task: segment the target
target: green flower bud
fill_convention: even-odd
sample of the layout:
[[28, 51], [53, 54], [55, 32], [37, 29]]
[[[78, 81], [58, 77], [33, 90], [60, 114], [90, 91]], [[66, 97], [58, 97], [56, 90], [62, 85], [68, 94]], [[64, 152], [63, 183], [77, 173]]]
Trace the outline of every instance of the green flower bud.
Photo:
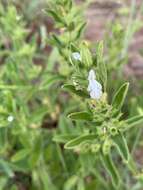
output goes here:
[[114, 136], [118, 134], [118, 131], [116, 127], [110, 127], [109, 130], [111, 135]]
[[94, 153], [98, 152], [101, 146], [99, 145], [101, 144], [92, 144], [90, 148], [91, 148], [91, 152]]
[[110, 151], [112, 144], [112, 140], [110, 139], [106, 139], [103, 144], [102, 150], [104, 155], [111, 153], [110, 152]]
[[80, 151], [81, 153], [85, 153], [89, 152], [90, 148], [90, 143], [88, 142], [84, 142], [80, 144]]

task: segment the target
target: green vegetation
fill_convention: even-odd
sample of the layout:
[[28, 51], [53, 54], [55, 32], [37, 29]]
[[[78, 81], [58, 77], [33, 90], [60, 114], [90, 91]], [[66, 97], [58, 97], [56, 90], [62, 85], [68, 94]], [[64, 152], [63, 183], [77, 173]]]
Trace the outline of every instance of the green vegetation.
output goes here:
[[[134, 33], [142, 26], [140, 16], [142, 13], [142, 8], [136, 13], [135, 4], [133, 0], [131, 10], [120, 10], [120, 14], [124, 14], [130, 20], [127, 27], [117, 18], [113, 23], [108, 25], [107, 31], [103, 40], [95, 43], [86, 40], [84, 33], [87, 26], [84, 14], [91, 2], [89, 1], [79, 4], [71, 0], [52, 0], [44, 1], [31, 0], [30, 3], [24, 2], [8, 0], [0, 3], [0, 116], [0, 190], [119, 190], [143, 190], [143, 169], [135, 155], [136, 150], [141, 151], [142, 146], [143, 104], [142, 96], [143, 90], [141, 78], [135, 80], [125, 77], [123, 73], [124, 67], [128, 62], [129, 53], [128, 48]], [[52, 32], [47, 32], [48, 26]], [[140, 95], [136, 97], [136, 92]]]

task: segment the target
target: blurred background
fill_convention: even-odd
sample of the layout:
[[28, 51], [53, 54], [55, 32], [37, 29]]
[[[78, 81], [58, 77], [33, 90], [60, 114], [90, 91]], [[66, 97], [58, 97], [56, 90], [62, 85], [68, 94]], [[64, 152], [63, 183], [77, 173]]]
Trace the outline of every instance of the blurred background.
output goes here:
[[[85, 37], [92, 42], [96, 42], [104, 38], [107, 32], [107, 31], [111, 30], [111, 24], [117, 21], [121, 22], [124, 26], [127, 33], [127, 44], [129, 44], [129, 64], [125, 67], [126, 74], [139, 77], [142, 77], [143, 73], [143, 59], [142, 55], [143, 41], [143, 36], [142, 38], [143, 30], [142, 26], [143, 16], [143, 4], [142, 0], [89, 0], [90, 4], [88, 8], [84, 13], [85, 18], [87, 22]], [[19, 0], [2, 0], [2, 3], [6, 5], [12, 2], [16, 7], [19, 13], [25, 17], [26, 24], [29, 31], [28, 39], [35, 34], [37, 37], [37, 42], [40, 46], [41, 41], [40, 32], [44, 30], [48, 33], [52, 32], [54, 30], [52, 20], [43, 14], [42, 10], [47, 6], [49, 0], [23, 0], [22, 2]], [[86, 2], [81, 0], [76, 0], [77, 4], [82, 4]], [[137, 31], [133, 33], [132, 37], [132, 31], [134, 27], [137, 27]], [[49, 51], [50, 47], [45, 47], [44, 51]], [[138, 26], [133, 26], [137, 24]]]
[[[17, 120], [15, 126], [19, 126], [22, 122], [27, 134], [23, 136], [22, 130], [17, 127], [14, 132], [12, 131], [13, 138], [11, 144], [5, 143], [8, 149], [1, 151], [2, 155], [9, 161], [13, 155], [23, 148], [23, 138], [31, 139], [35, 146], [31, 146], [33, 151], [33, 157], [30, 161], [30, 169], [27, 170], [25, 162], [29, 161], [26, 157], [28, 153], [19, 159], [14, 157], [14, 163], [20, 171], [14, 174], [14, 182], [16, 185], [10, 190], [36, 190], [49, 190], [52, 183], [51, 190], [69, 190], [74, 189], [71, 184], [79, 180], [73, 174], [77, 172], [80, 175], [78, 168], [81, 163], [84, 164], [77, 155], [64, 151], [63, 145], [59, 145], [52, 140], [55, 131], [61, 133], [69, 132], [67, 133], [82, 131], [82, 123], [78, 123], [75, 130], [72, 123], [66, 118], [67, 114], [77, 106], [77, 102], [80, 102], [78, 98], [72, 100], [67, 94], [60, 91], [59, 86], [61, 87], [61, 81], [67, 77], [70, 72], [70, 65], [66, 71], [65, 61], [52, 43], [49, 41], [51, 34], [62, 34], [62, 30], [55, 26], [54, 20], [43, 11], [49, 6], [49, 2], [54, 2], [54, 0], [1, 0], [0, 6], [1, 25], [0, 38], [1, 36], [0, 47], [2, 52], [0, 55], [0, 62], [1, 66], [6, 65], [7, 67], [0, 74], [6, 83], [21, 85], [30, 84], [37, 84], [47, 85], [47, 89], [36, 93], [34, 90], [28, 94], [25, 89], [23, 99], [19, 92], [12, 92], [12, 97], [16, 97], [16, 102], [19, 106], [15, 112], [22, 115], [18, 115], [14, 114], [22, 120]], [[143, 112], [142, 106], [143, 102], [141, 94], [143, 89], [143, 0], [74, 0], [76, 5], [83, 10], [82, 17], [85, 21], [86, 25], [83, 37], [90, 47], [94, 49], [96, 43], [103, 39], [105, 46], [104, 52], [109, 74], [109, 100], [113, 93], [119, 86], [125, 80], [130, 82], [130, 91], [122, 111], [125, 113], [125, 117], [136, 115]], [[127, 134], [129, 148], [133, 147], [133, 155], [140, 168], [143, 163], [143, 143], [141, 139], [142, 129], [133, 129], [133, 132]], [[14, 74], [11, 72], [13, 68], [8, 68], [9, 63], [13, 63], [12, 57], [17, 59], [17, 64], [21, 73], [18, 77], [16, 71]], [[86, 176], [86, 182], [91, 188], [85, 187], [86, 190], [92, 189], [92, 185], [97, 184], [98, 189], [98, 183], [93, 176]], [[51, 83], [48, 87], [48, 82], [54, 80], [49, 77], [58, 73], [62, 79], [59, 83], [54, 85]], [[8, 190], [12, 181], [6, 178], [7, 182], [3, 176], [0, 180], [0, 184], [4, 184], [0, 190], [7, 184], [5, 189]], [[17, 11], [16, 19], [12, 18], [14, 12], [13, 8], [7, 9], [13, 4]], [[37, 151], [40, 141], [44, 142], [44, 145], [41, 143], [44, 148]], [[23, 42], [15, 47], [15, 43], [18, 38]], [[15, 31], [15, 25], [18, 29], [13, 39], [12, 31]], [[45, 160], [41, 162], [39, 158], [41, 153]], [[12, 29], [13, 21], [17, 20], [16, 23]], [[18, 26], [18, 20], [22, 21], [19, 28]], [[24, 46], [20, 49], [21, 44], [25, 44], [26, 41], [26, 47]], [[19, 160], [25, 161], [20, 166]], [[20, 137], [17, 141], [17, 133]], [[132, 178], [129, 182], [132, 186]], [[85, 163], [85, 174], [87, 165]], [[135, 187], [133, 190], [141, 189]], [[3, 148], [3, 141], [0, 146]], [[58, 63], [62, 68], [58, 68]], [[19, 107], [23, 106], [21, 111]], [[9, 50], [8, 54], [5, 50]], [[126, 178], [126, 170], [124, 175]], [[17, 51], [22, 49], [22, 52]], [[15, 159], [18, 163], [15, 164]], [[33, 129], [40, 129], [38, 131]], [[11, 24], [9, 29], [9, 23]], [[20, 56], [20, 62], [18, 59]], [[45, 74], [43, 71], [45, 68]], [[47, 184], [44, 182], [47, 180]]]

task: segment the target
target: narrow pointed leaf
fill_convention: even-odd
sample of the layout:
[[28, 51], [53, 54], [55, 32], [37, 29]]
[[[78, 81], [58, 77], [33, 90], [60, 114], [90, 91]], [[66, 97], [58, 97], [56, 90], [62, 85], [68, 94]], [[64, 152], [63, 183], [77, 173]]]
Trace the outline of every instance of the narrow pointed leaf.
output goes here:
[[126, 140], [123, 135], [124, 134], [120, 133], [119, 134], [113, 137], [113, 140], [119, 152], [119, 153], [124, 161], [128, 162], [129, 160], [129, 153], [128, 146]]
[[72, 113], [67, 116], [73, 120], [79, 120], [92, 121], [92, 115], [86, 112], [74, 112], [76, 113]]
[[128, 130], [133, 127], [135, 127], [141, 124], [142, 123], [143, 125], [143, 115], [138, 115], [133, 117], [132, 117], [126, 120], [125, 119], [125, 124], [122, 126], [121, 126], [119, 130], [123, 132], [124, 132]]
[[55, 83], [56, 83], [60, 82], [64, 80], [64, 77], [60, 75], [55, 75], [48, 77], [44, 76], [43, 78], [43, 82], [40, 84], [39, 89], [41, 90], [48, 89], [50, 87]]
[[3, 172], [9, 177], [13, 177], [14, 176], [14, 172], [13, 172], [11, 167], [9, 163], [6, 161], [2, 159], [0, 159], [0, 167], [2, 171]]
[[92, 57], [91, 53], [88, 48], [86, 44], [82, 44], [81, 48], [81, 52], [82, 62], [84, 63], [85, 67], [90, 68], [92, 65]]
[[84, 98], [89, 98], [89, 96], [87, 92], [80, 90], [76, 90], [76, 89], [73, 85], [67, 84], [66, 84], [62, 86], [62, 88], [72, 93]]
[[64, 17], [59, 16], [55, 11], [49, 9], [45, 9], [44, 12], [48, 13], [53, 19], [54, 17], [54, 20], [60, 23], [65, 24], [65, 22], [63, 18]]
[[102, 41], [98, 43], [96, 55], [97, 55], [97, 66], [99, 74], [99, 78], [102, 83], [104, 87], [104, 90], [106, 90], [107, 82], [107, 70], [103, 57], [103, 41]]
[[124, 83], [119, 89], [115, 95], [112, 102], [113, 107], [117, 109], [118, 110], [120, 110], [123, 104], [127, 94], [129, 86], [129, 83]]
[[84, 135], [76, 138], [72, 140], [67, 143], [66, 143], [64, 147], [67, 149], [73, 149], [77, 146], [83, 142], [88, 140], [92, 140], [97, 139], [97, 135], [94, 135], [90, 134], [88, 135]]
[[76, 135], [72, 135], [66, 134], [68, 135], [55, 135], [53, 139], [53, 141], [61, 143], [66, 143], [71, 140], [76, 138], [78, 136]]
[[114, 163], [113, 162], [111, 157], [108, 153], [107, 155], [103, 155], [101, 156], [101, 160], [104, 166], [111, 177], [111, 178], [113, 185], [117, 187], [119, 185], [119, 181], [120, 181], [119, 175]]
[[85, 28], [86, 24], [85, 22], [83, 23], [82, 23], [80, 27], [79, 27], [76, 35], [75, 40], [79, 39], [83, 32]]
[[135, 116], [129, 119], [128, 119], [125, 121], [128, 125], [127, 129], [128, 128], [141, 124], [142, 122], [143, 124], [143, 115], [137, 115], [139, 116]]
[[60, 48], [64, 47], [64, 45], [59, 38], [59, 37], [54, 34], [52, 34], [51, 38], [52, 36], [51, 40], [52, 38], [52, 42], [56, 43], [56, 45]]
[[16, 162], [21, 160], [25, 158], [30, 152], [30, 149], [23, 149], [17, 152], [17, 153], [12, 156], [11, 160], [12, 162]]
[[74, 175], [72, 176], [65, 182], [64, 186], [64, 190], [70, 190], [74, 188], [78, 181], [78, 176]]

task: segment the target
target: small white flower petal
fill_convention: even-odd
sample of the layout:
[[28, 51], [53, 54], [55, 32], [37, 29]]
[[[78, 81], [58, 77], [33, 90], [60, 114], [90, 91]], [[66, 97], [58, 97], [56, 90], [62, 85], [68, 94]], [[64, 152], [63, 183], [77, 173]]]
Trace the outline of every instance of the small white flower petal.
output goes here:
[[92, 68], [89, 72], [88, 78], [89, 82], [90, 80], [94, 80], [96, 77], [95, 73], [93, 69]]
[[14, 118], [11, 114], [10, 117], [9, 115], [7, 119], [10, 123], [11, 122], [15, 119]]
[[81, 56], [79, 52], [73, 52], [72, 55], [73, 58], [78, 61], [81, 61]]
[[102, 87], [100, 83], [95, 80], [90, 80], [89, 83], [89, 88], [88, 88], [90, 92], [90, 88], [92, 90], [97, 90], [95, 89], [99, 90], [97, 89], [102, 90]]
[[16, 19], [18, 22], [21, 18], [22, 17], [18, 15], [17, 17], [16, 15]]
[[102, 85], [96, 80], [94, 79], [96, 78], [94, 70], [90, 70], [89, 73], [88, 77], [89, 83], [87, 90], [90, 94], [90, 97], [94, 99], [98, 99], [97, 100], [101, 98], [102, 94]]
[[94, 99], [99, 100], [100, 99], [102, 95], [102, 91], [98, 90], [100, 91], [97, 90], [95, 91], [91, 91], [90, 93], [90, 97]]

